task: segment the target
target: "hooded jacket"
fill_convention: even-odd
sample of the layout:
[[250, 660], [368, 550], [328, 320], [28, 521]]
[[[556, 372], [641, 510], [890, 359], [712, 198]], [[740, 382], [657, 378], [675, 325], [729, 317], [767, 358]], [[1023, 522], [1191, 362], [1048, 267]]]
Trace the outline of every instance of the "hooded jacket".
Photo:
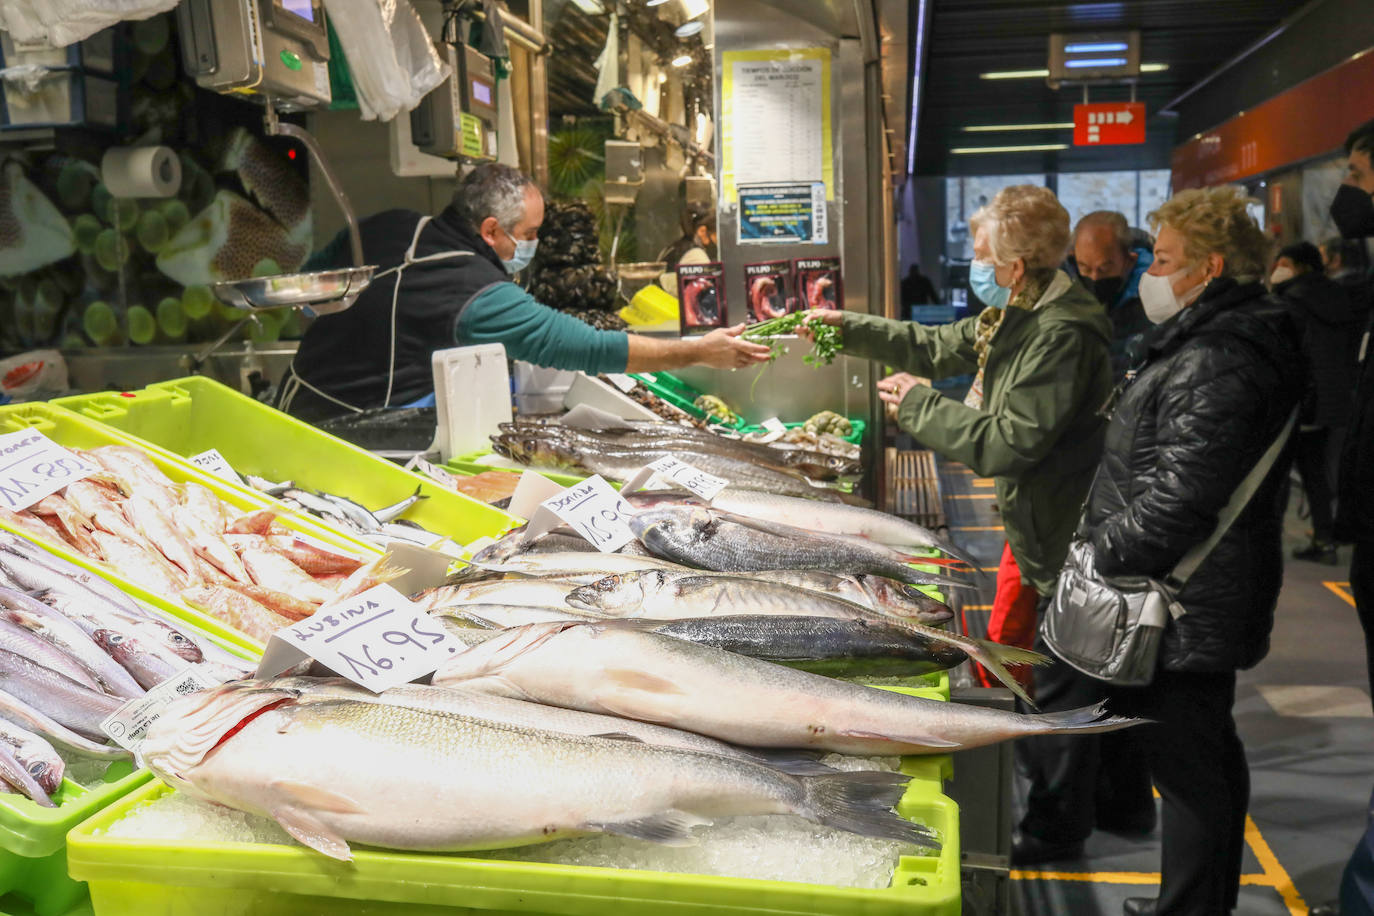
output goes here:
[[[1102, 463], [1085, 511], [1084, 532], [1092, 543], [1097, 571], [1107, 576], [1167, 576], [1184, 554], [1213, 534], [1221, 509], [1282, 429], [1302, 394], [1305, 375], [1298, 330], [1290, 309], [1266, 293], [1259, 283], [1212, 280], [1197, 302], [1160, 326], [1136, 375], [1126, 383], [1108, 426]], [[1289, 461], [1286, 452], [1275, 464], [1240, 516], [1176, 597], [1187, 613], [1167, 623], [1160, 652], [1161, 665], [1169, 671], [1223, 672], [1253, 666], [1265, 655], [1282, 576], [1281, 532]]]
[[[1099, 303], [1078, 283], [1067, 283], [1067, 290], [1034, 309], [1008, 308], [989, 344], [984, 369], [984, 408], [974, 409], [921, 385], [910, 390], [899, 407], [899, 426], [937, 453], [968, 465], [976, 474], [996, 478], [996, 493], [1009, 544], [1023, 576], [1043, 596], [1052, 592], [1101, 452], [1105, 421], [1098, 413], [1111, 391], [1110, 322]], [[951, 325], [927, 326], [846, 312], [843, 325], [845, 353], [867, 357], [924, 377], [943, 378], [977, 371], [977, 315]]]

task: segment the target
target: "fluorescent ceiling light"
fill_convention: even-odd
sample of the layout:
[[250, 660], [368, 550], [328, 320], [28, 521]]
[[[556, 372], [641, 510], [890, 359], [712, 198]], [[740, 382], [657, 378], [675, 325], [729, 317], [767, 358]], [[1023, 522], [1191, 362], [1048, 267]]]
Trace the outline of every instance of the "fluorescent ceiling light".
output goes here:
[[670, 1], [668, 0], [647, 0], [646, 6], [652, 7], [662, 5]]
[[1127, 65], [1128, 61], [1123, 57], [1115, 58], [1101, 58], [1069, 59], [1064, 61], [1064, 66], [1069, 69], [1099, 68], [1122, 67]]
[[949, 153], [958, 155], [975, 154], [1022, 152], [1049, 151], [1068, 149], [1068, 144], [1058, 143], [1060, 144], [1039, 144], [986, 147], [970, 147], [952, 148]]
[[1115, 52], [1127, 51], [1128, 46], [1127, 42], [1080, 42], [1065, 44], [1064, 51], [1068, 54]]
[[[1041, 78], [1048, 77], [1049, 73], [1048, 69], [1033, 69], [1029, 70], [993, 71], [980, 74], [980, 79], [991, 80], [1034, 78]], [[1143, 63], [1140, 68], [1142, 73], [1162, 72], [1169, 69], [1169, 63]], [[1078, 63], [1077, 66], [1085, 66], [1085, 63]], [[1101, 63], [1094, 60], [1094, 64]], [[1070, 66], [1074, 65], [1071, 61]]]
[[700, 33], [704, 27], [704, 23], [699, 19], [684, 23], [675, 30], [675, 36], [682, 38], [686, 38]]
[[582, 12], [592, 15], [598, 15], [602, 14], [606, 11], [597, 0], [571, 0]]
[[1075, 126], [1073, 122], [1054, 122], [1052, 123], [1036, 123], [968, 126], [961, 128], [965, 132], [992, 132], [1015, 131], [1054, 130], [1071, 129]]
[[690, 54], [684, 54], [673, 59], [671, 63], [673, 67], [683, 67], [691, 63], [693, 59]]

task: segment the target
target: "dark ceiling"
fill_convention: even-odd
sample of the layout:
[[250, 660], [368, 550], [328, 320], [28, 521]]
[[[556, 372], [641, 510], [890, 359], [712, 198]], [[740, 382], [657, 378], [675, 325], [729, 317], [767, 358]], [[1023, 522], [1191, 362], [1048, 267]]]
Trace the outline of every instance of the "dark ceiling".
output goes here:
[[[1278, 25], [1303, 4], [1304, 0], [1128, 0], [1124, 2], [1047, 3], [1018, 0], [932, 0], [917, 143], [916, 175], [1012, 174], [1168, 167], [1175, 140], [1175, 118], [1158, 114], [1159, 109]], [[983, 80], [982, 72], [1046, 68], [1049, 34], [1125, 30], [1140, 29], [1142, 62], [1169, 64], [1167, 71], [1142, 74], [1136, 95], [1147, 109], [1147, 142], [1141, 145], [1000, 154], [950, 155], [950, 148], [1072, 142], [1072, 130], [964, 133], [964, 126], [1021, 123], [1071, 122], [1074, 104], [1083, 101], [1082, 87], [1048, 88], [1044, 78]], [[1129, 86], [1093, 86], [1089, 101], [1104, 102], [1129, 99]]]

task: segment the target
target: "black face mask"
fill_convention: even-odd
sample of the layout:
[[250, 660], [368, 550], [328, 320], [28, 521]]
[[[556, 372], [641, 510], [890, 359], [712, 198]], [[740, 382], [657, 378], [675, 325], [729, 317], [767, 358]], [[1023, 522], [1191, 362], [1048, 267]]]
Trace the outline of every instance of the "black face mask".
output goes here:
[[1344, 184], [1339, 187], [1330, 207], [1329, 211], [1342, 237], [1348, 239], [1357, 239], [1374, 235], [1374, 197], [1357, 186]]
[[1102, 277], [1095, 280], [1091, 280], [1085, 277], [1079, 277], [1083, 284], [1105, 308], [1114, 304], [1124, 285], [1125, 279], [1121, 275], [1113, 277]]

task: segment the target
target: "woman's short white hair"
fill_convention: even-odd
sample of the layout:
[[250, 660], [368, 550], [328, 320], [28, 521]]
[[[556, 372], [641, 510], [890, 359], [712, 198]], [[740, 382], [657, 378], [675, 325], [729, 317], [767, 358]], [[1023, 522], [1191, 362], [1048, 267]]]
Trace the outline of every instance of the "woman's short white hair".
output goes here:
[[987, 240], [994, 264], [1002, 266], [1024, 258], [1026, 270], [1055, 268], [1062, 263], [1067, 253], [1070, 240], [1070, 222], [1068, 213], [1049, 188], [1033, 185], [1016, 185], [1002, 188], [990, 202], [974, 213], [969, 222], [970, 230], [975, 234], [981, 229], [987, 229]]

